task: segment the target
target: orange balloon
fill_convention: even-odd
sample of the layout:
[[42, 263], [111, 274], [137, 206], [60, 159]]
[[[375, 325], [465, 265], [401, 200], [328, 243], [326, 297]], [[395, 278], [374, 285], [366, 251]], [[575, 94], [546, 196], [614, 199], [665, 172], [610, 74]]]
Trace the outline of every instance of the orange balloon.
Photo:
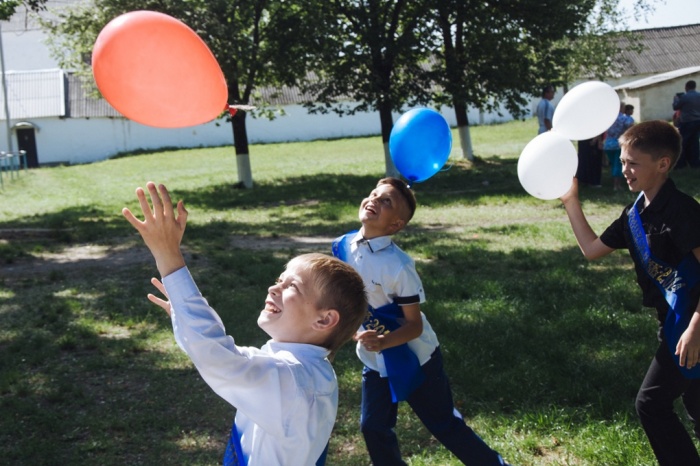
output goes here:
[[164, 128], [178, 128], [202, 124], [213, 120], [227, 108], [227, 86], [219, 64], [203, 40], [189, 27], [173, 17], [153, 11], [134, 11], [119, 16], [108, 23], [99, 34], [94, 46], [92, 57], [93, 73], [98, 87], [104, 98], [125, 117], [145, 125]]

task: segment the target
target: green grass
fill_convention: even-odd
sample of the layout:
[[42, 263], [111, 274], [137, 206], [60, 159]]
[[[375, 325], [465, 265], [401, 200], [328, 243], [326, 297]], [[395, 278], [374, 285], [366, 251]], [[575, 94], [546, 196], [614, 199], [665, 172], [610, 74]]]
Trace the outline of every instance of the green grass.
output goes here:
[[[176, 346], [165, 314], [146, 300], [150, 277], [157, 273], [150, 255], [120, 212], [123, 206], [138, 209], [133, 190], [151, 180], [168, 185], [176, 199], [184, 199], [190, 215], [184, 242], [188, 262], [202, 290], [239, 344], [260, 346], [267, 338], [255, 323], [267, 289], [288, 259], [309, 246], [291, 242], [287, 248], [235, 247], [243, 237], [256, 243], [299, 236], [333, 237], [357, 227], [357, 206], [383, 174], [383, 149], [379, 137], [251, 146], [251, 160], [255, 189], [238, 189], [233, 147], [159, 152], [129, 156], [87, 165], [34, 169], [5, 184], [0, 196], [0, 458], [8, 464], [115, 465], [158, 464], [219, 465], [234, 410], [212, 393]], [[452, 148], [451, 168], [414, 187], [420, 205], [413, 222], [395, 240], [415, 258], [429, 298], [423, 307], [440, 340], [457, 404], [473, 429], [512, 463], [520, 465], [653, 465], [655, 461], [632, 407], [635, 395], [656, 344], [653, 311], [642, 307], [630, 260], [622, 251], [590, 264], [581, 257], [560, 203], [535, 199], [522, 190], [516, 175], [518, 154], [536, 133], [536, 123], [531, 120], [471, 129], [476, 162], [458, 160], [459, 147]], [[359, 432], [360, 364], [348, 344], [335, 361], [342, 396], [332, 442], [328, 465], [368, 465], [369, 461]], [[407, 406], [401, 406], [397, 430], [405, 458], [412, 465], [453, 465], [459, 463], [428, 434]], [[603, 189], [581, 189], [584, 208], [597, 233], [615, 218], [634, 195], [613, 191], [606, 171]], [[673, 176], [681, 188], [698, 198], [700, 190], [693, 173], [681, 172]]]

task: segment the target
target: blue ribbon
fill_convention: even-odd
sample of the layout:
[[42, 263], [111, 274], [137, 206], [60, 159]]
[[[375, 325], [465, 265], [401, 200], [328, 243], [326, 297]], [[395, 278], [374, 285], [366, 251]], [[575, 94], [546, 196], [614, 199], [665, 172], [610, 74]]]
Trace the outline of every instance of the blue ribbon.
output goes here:
[[[234, 421], [231, 430], [230, 436], [223, 460], [223, 466], [246, 466], [247, 462], [243, 453], [239, 435]], [[326, 461], [329, 447], [329, 443], [328, 442], [322, 453], [315, 464], [315, 466], [324, 466]]]
[[239, 435], [234, 421], [231, 430], [229, 441], [225, 453], [223, 461], [223, 466], [246, 466], [247, 462], [243, 453]]
[[[382, 350], [393, 403], [406, 400], [411, 393], [423, 383], [425, 376], [417, 356], [406, 343]], [[404, 317], [400, 306], [395, 303], [390, 303], [378, 308], [368, 307], [368, 314], [362, 325], [366, 330], [375, 330], [382, 335], [398, 329], [402, 324], [397, 320]], [[357, 232], [353, 231], [336, 239], [333, 243], [332, 248], [333, 255], [346, 263], [347, 259], [345, 252], [347, 240]]]
[[652, 255], [638, 210], [638, 204], [644, 197], [641, 193], [628, 213], [628, 222], [638, 259], [645, 271], [662, 293], [669, 306], [669, 310], [664, 324], [664, 332], [670, 351], [685, 378], [693, 379], [700, 378], [700, 364], [690, 369], [680, 365], [680, 357], [675, 354], [678, 342], [683, 333], [687, 328], [695, 310], [690, 299], [690, 291], [700, 280], [700, 265], [692, 252], [685, 257], [675, 268], [656, 258]]

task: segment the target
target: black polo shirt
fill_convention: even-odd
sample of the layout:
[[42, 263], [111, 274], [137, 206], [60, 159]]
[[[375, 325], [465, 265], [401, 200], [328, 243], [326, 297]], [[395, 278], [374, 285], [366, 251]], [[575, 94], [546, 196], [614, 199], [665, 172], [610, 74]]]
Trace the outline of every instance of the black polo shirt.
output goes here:
[[[668, 179], [650, 204], [639, 213], [651, 252], [656, 259], [675, 267], [687, 254], [692, 254], [692, 250], [700, 246], [700, 204], [692, 197], [678, 190], [672, 180]], [[656, 308], [661, 322], [665, 320], [668, 306], [662, 293], [647, 274], [639, 262], [634, 248], [627, 216], [634, 203], [625, 207], [620, 217], [611, 224], [600, 237], [603, 243], [609, 247], [617, 249], [627, 248], [634, 261], [637, 281], [643, 292], [643, 305]], [[691, 302], [696, 306], [700, 293], [700, 284], [693, 289]]]

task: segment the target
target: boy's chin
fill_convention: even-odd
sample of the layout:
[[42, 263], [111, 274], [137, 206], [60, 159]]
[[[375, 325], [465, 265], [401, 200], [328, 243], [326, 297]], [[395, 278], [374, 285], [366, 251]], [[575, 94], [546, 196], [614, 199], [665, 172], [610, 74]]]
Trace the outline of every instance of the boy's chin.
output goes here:
[[270, 312], [263, 310], [258, 317], [257, 322], [258, 327], [262, 328], [261, 329], [266, 331], [266, 327], [269, 327], [272, 323], [271, 314]]

